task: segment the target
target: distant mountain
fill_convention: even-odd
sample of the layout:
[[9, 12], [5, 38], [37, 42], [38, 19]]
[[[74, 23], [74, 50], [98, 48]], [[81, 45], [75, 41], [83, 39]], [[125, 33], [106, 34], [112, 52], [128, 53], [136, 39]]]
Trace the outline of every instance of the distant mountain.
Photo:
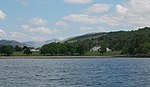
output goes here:
[[42, 47], [42, 45], [54, 42], [60, 42], [60, 40], [58, 39], [51, 39], [53, 40], [41, 41], [30, 41], [24, 42], [22, 43], [26, 44], [31, 47]]
[[26, 46], [28, 46], [26, 44], [13, 40], [0, 40], [0, 45], [9, 45], [16, 46], [17, 45], [21, 47]]
[[63, 41], [68, 41], [72, 42], [80, 40], [84, 40], [88, 39], [97, 38], [103, 36], [103, 35], [107, 35], [107, 33], [105, 32], [102, 32], [98, 33], [90, 33], [79, 36], [69, 38]]
[[46, 44], [54, 42], [60, 42], [62, 40], [56, 39], [53, 39], [45, 41]]

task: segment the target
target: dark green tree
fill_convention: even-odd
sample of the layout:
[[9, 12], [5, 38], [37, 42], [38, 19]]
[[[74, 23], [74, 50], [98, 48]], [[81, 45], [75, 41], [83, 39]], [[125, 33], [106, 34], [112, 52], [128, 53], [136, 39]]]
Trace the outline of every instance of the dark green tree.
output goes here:
[[59, 54], [62, 54], [67, 55], [68, 53], [68, 49], [65, 44], [60, 43], [59, 48]]
[[44, 44], [40, 50], [40, 54], [46, 55], [47, 53], [48, 55], [48, 48], [49, 50], [47, 43], [45, 46]]
[[103, 55], [106, 51], [106, 47], [104, 46], [100, 46], [102, 47], [97, 51], [101, 52], [99, 53]]
[[76, 52], [80, 54], [78, 55], [81, 55], [85, 54], [84, 45], [85, 44], [80, 44], [82, 43], [78, 44], [76, 48]]
[[29, 48], [26, 48], [23, 52], [23, 54], [29, 55], [32, 54], [32, 53]]
[[10, 56], [12, 53], [13, 55], [13, 53], [15, 50], [13, 46], [9, 45], [2, 45], [1, 48], [1, 54], [5, 55], [6, 56]]
[[15, 51], [18, 52], [22, 51], [22, 47], [21, 47], [17, 45], [15, 47]]
[[76, 44], [72, 43], [65, 43], [68, 50], [68, 54], [73, 55], [75, 52], [76, 54]]

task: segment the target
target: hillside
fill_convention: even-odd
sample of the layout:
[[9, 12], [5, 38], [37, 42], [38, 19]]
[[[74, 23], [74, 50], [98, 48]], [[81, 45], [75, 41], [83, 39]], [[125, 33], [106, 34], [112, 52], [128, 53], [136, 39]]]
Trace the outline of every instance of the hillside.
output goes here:
[[27, 45], [17, 41], [13, 40], [0, 40], [0, 45], [9, 45], [16, 46], [17, 45], [21, 47], [26, 46], [27, 46]]
[[[114, 51], [122, 51], [122, 54], [150, 54], [150, 28], [148, 27], [144, 27], [146, 28], [137, 29], [139, 30], [125, 31], [120, 31], [104, 33], [98, 33], [95, 35], [91, 34], [87, 35], [79, 36], [69, 40], [66, 42], [74, 41], [78, 41], [78, 43], [86, 44], [89, 48], [96, 46], [94, 45], [99, 45], [105, 47], [107, 47], [113, 50]], [[92, 38], [94, 39], [91, 39]]]
[[22, 43], [26, 44], [31, 47], [42, 47], [42, 45], [54, 42], [60, 42], [60, 40], [56, 39], [50, 39], [52, 40], [40, 41], [30, 41], [24, 42]]
[[70, 38], [65, 41], [69, 41], [72, 42], [76, 41], [89, 39], [96, 38], [100, 37], [107, 34], [108, 33], [91, 33], [83, 35]]

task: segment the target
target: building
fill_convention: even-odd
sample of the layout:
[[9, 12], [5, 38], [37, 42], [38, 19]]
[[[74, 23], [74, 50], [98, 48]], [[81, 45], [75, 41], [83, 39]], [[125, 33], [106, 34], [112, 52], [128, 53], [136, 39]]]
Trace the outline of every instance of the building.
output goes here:
[[[89, 50], [95, 52], [101, 50], [101, 46], [94, 46], [94, 47]], [[107, 48], [106, 49], [107, 52], [112, 51], [111, 49]]]
[[107, 52], [112, 51], [111, 49], [107, 48], [106, 49]]
[[39, 52], [39, 50], [35, 49], [30, 49], [31, 52]]
[[92, 48], [91, 47], [90, 51], [94, 51], [94, 52], [99, 50], [101, 47], [102, 46], [96, 46]]

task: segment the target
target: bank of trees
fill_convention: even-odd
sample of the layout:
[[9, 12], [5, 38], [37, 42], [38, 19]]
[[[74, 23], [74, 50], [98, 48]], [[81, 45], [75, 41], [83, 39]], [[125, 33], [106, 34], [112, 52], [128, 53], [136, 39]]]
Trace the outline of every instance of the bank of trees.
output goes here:
[[21, 47], [17, 45], [14, 47], [10, 45], [0, 45], [0, 55], [6, 56], [10, 56], [11, 55], [15, 52], [21, 52], [19, 53], [23, 52], [22, 53], [27, 55], [32, 54], [32, 51], [31, 53], [30, 48], [26, 47], [27, 46]]
[[12, 52], [15, 52], [15, 50], [13, 46], [9, 45], [0, 45], [0, 54], [2, 55], [9, 56], [14, 53]]
[[50, 43], [43, 46], [42, 47], [40, 50], [40, 53], [44, 55], [82, 55], [89, 50], [87, 45], [82, 42], [75, 42], [73, 43]]

